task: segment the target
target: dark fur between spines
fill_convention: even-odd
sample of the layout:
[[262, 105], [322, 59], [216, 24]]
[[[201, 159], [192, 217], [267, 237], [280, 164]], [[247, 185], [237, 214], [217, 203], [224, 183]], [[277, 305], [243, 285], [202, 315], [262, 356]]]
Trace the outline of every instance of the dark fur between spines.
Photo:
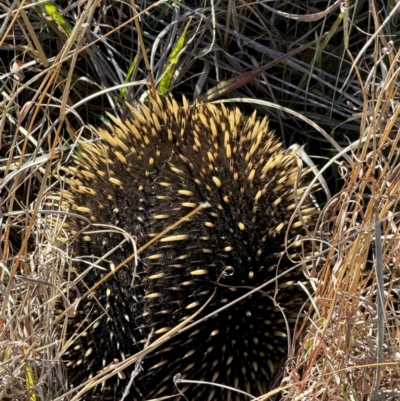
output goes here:
[[[77, 275], [89, 270], [77, 283], [80, 292], [84, 292], [134, 252], [133, 237], [138, 248], [203, 202], [209, 202], [212, 206], [200, 212], [139, 255], [137, 267], [132, 260], [79, 304], [77, 314], [69, 326], [68, 335], [79, 335], [65, 356], [71, 383], [76, 385], [93, 376], [116, 360], [120, 361], [142, 350], [152, 332], [151, 343], [203, 306], [212, 297], [211, 301], [195, 320], [200, 319], [294, 266], [283, 253], [288, 224], [296, 207], [294, 191], [295, 184], [300, 199], [308, 183], [309, 170], [300, 170], [294, 150], [286, 150], [269, 130], [267, 119], [243, 116], [239, 109], [208, 104], [180, 105], [168, 98], [163, 106], [131, 108], [131, 117], [123, 123], [110, 116], [111, 123], [97, 131], [103, 141], [84, 145], [70, 169], [67, 190], [60, 193], [62, 207], [90, 219], [92, 226], [83, 233], [76, 234], [88, 223], [82, 219], [72, 219], [68, 223], [69, 234], [77, 236], [73, 243], [75, 262], [73, 266]], [[143, 370], [136, 378], [128, 399], [137, 400], [177, 394], [172, 378], [180, 372], [182, 378], [219, 383], [259, 396], [267, 392], [278, 367], [287, 355], [287, 328], [282, 310], [291, 329], [307, 296], [296, 282], [306, 280], [300, 263], [297, 268], [271, 285], [170, 340], [143, 361]], [[243, 395], [232, 391], [202, 384], [181, 384], [179, 388], [189, 400], [243, 400]], [[130, 371], [126, 370], [126, 380], [116, 376], [86, 395], [86, 399], [119, 399], [129, 379]], [[301, 246], [292, 243], [306, 234], [298, 213], [292, 221], [288, 234], [290, 257], [298, 261], [307, 241]], [[309, 197], [301, 206], [302, 219], [312, 229], [317, 211]], [[279, 305], [274, 307], [273, 297]]]

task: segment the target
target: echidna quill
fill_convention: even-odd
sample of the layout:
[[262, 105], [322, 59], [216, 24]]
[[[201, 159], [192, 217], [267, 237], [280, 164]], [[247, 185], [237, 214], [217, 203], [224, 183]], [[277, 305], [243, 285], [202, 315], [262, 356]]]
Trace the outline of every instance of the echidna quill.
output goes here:
[[[244, 117], [239, 109], [209, 104], [179, 104], [168, 98], [161, 107], [158, 103], [130, 110], [130, 118], [123, 122], [111, 117], [108, 125], [97, 131], [102, 141], [83, 145], [68, 172], [65, 189], [57, 195], [64, 210], [73, 212], [67, 226], [73, 241], [74, 259], [71, 279], [75, 279], [80, 294], [85, 292], [112, 270], [112, 275], [81, 301], [68, 329], [69, 338], [76, 337], [65, 356], [70, 382], [76, 386], [113, 364], [135, 354], [187, 319], [185, 325], [192, 324], [190, 328], [177, 333], [145, 357], [129, 391], [128, 400], [149, 399], [176, 394], [174, 399], [201, 400], [240, 400], [251, 399], [236, 389], [256, 397], [267, 392], [278, 367], [287, 357], [288, 329], [292, 329], [307, 295], [296, 282], [307, 282], [300, 259], [308, 256], [306, 244], [299, 241], [305, 234], [305, 224], [312, 229], [318, 212], [310, 195], [296, 212], [296, 202], [305, 192], [311, 170], [299, 167], [295, 150], [285, 149], [269, 130], [267, 118]], [[120, 399], [131, 376], [134, 364], [122, 374], [115, 375], [85, 395], [85, 399]], [[205, 202], [209, 204], [128, 262], [119, 271], [114, 268], [154, 237]], [[271, 284], [229, 307], [229, 303], [279, 275], [283, 275]], [[174, 384], [174, 377], [198, 382]], [[225, 305], [225, 310], [213, 313]]]

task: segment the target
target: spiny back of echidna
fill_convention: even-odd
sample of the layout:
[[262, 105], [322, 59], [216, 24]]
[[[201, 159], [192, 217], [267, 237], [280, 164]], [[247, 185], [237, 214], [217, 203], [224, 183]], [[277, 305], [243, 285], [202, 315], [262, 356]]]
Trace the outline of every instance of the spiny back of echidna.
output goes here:
[[[299, 245], [299, 238], [305, 235], [304, 223], [312, 227], [317, 211], [309, 197], [291, 220], [298, 199], [304, 194], [309, 170], [300, 169], [294, 150], [285, 149], [269, 130], [267, 118], [257, 119], [255, 114], [247, 118], [238, 110], [210, 104], [180, 105], [168, 98], [161, 107], [157, 104], [130, 109], [131, 117], [123, 122], [115, 120], [97, 132], [103, 141], [82, 145], [68, 174], [67, 189], [59, 193], [63, 209], [81, 215], [70, 220], [68, 228], [73, 236], [74, 264], [80, 294], [84, 292], [152, 238], [204, 202], [211, 204], [167, 234], [113, 274], [90, 295], [79, 303], [78, 311], [69, 327], [69, 336], [78, 335], [65, 357], [71, 382], [76, 385], [93, 376], [114, 362], [123, 360], [144, 349], [147, 340], [151, 343], [187, 318], [200, 311], [192, 320], [199, 324], [174, 336], [144, 359], [142, 369], [134, 380], [128, 399], [135, 400], [178, 394], [173, 378], [177, 374], [186, 379], [223, 384], [257, 396], [267, 391], [277, 368], [287, 354], [287, 322], [291, 329], [306, 298], [303, 290], [296, 283], [305, 280], [302, 263], [294, 264], [305, 247]], [[242, 400], [247, 397], [228, 389], [199, 383], [177, 385], [189, 400]], [[124, 375], [115, 376], [96, 388], [86, 399], [119, 399], [131, 376], [129, 368]], [[212, 313], [289, 269], [293, 269], [272, 284], [218, 313]], [[285, 245], [293, 244], [285, 254]]]

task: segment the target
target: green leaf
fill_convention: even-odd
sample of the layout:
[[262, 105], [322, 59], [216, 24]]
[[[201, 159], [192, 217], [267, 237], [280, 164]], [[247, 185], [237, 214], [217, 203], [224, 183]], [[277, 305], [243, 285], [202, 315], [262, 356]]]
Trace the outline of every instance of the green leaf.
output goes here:
[[72, 28], [70, 24], [68, 22], [61, 14], [53, 3], [50, 3], [44, 0], [39, 0], [39, 2], [43, 8], [46, 14], [52, 18], [56, 23], [59, 27], [61, 27], [68, 37], [69, 36], [70, 36], [72, 32]]
[[158, 85], [158, 90], [160, 94], [164, 94], [169, 90], [174, 72], [179, 61], [180, 56], [183, 48], [185, 44], [187, 31], [190, 25], [190, 19], [183, 32], [179, 38], [175, 46], [172, 50], [165, 67], [162, 79]]

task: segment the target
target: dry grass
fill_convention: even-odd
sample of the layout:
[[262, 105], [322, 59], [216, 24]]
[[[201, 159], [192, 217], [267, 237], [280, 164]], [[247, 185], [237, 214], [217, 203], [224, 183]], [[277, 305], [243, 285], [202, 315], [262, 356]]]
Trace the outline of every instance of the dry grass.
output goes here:
[[400, 360], [397, 298], [399, 285], [399, 151], [398, 60], [399, 56], [398, 19], [400, 4], [394, 1], [364, 0], [332, 3], [299, 0], [267, 2], [238, 0], [165, 2], [86, 0], [80, 2], [54, 1], [58, 16], [48, 3], [0, 0], [0, 161], [1, 175], [0, 356], [0, 400], [67, 400], [65, 374], [60, 358], [66, 345], [56, 328], [65, 324], [66, 316], [53, 313], [67, 284], [62, 274], [72, 257], [55, 246], [59, 233], [49, 225], [44, 200], [53, 185], [60, 185], [51, 175], [61, 161], [67, 163], [77, 139], [95, 140], [88, 124], [99, 125], [107, 110], [119, 118], [124, 114], [123, 101], [134, 103], [154, 89], [206, 100], [250, 98], [239, 106], [249, 112], [255, 108], [271, 116], [272, 123], [288, 146], [295, 142], [306, 143], [334, 193], [322, 210], [315, 241], [321, 267], [314, 278], [315, 296], [299, 346], [286, 365], [282, 399], [287, 400], [400, 400], [399, 369]]
[[[399, 310], [398, 305], [400, 240], [398, 207], [400, 183], [399, 178], [399, 147], [400, 133], [396, 124], [400, 110], [397, 106], [393, 107], [393, 98], [387, 98], [381, 92], [376, 102], [376, 107], [364, 121], [360, 140], [349, 145], [346, 149], [349, 161], [342, 161], [340, 169], [345, 182], [343, 188], [326, 206], [321, 217], [320, 231], [327, 234], [322, 237], [321, 248], [326, 256], [316, 289], [315, 303], [317, 308], [309, 317], [307, 332], [295, 358], [288, 363], [288, 376], [285, 382], [293, 384], [286, 392], [286, 400], [398, 400], [400, 395]], [[393, 70], [388, 74], [382, 86], [389, 87], [396, 81], [397, 71]], [[367, 103], [364, 112], [367, 116]]]

